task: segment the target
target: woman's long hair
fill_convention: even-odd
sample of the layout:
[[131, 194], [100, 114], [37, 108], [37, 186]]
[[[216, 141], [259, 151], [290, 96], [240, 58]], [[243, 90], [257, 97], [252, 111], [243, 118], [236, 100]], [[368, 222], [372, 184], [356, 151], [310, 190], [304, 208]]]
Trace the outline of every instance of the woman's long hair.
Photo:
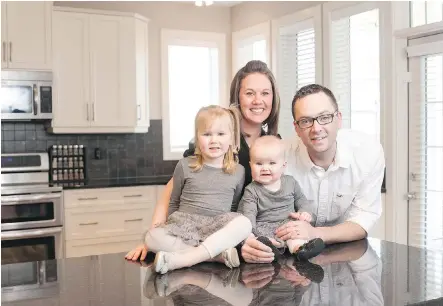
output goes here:
[[230, 92], [230, 105], [236, 107], [240, 110], [240, 99], [239, 99], [241, 84], [242, 80], [251, 74], [255, 73], [259, 73], [264, 75], [268, 78], [270, 82], [272, 87], [273, 97], [273, 101], [270, 115], [263, 123], [263, 127], [267, 127], [268, 134], [276, 136], [278, 133], [278, 124], [280, 108], [280, 99], [276, 82], [274, 75], [264, 62], [257, 60], [250, 61], [236, 73], [231, 83]]

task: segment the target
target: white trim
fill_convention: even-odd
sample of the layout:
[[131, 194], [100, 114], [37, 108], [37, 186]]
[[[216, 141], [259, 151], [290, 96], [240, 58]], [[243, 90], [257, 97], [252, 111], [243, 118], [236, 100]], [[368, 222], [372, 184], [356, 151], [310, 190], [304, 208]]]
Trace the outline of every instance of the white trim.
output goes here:
[[272, 70], [276, 78], [278, 75], [278, 61], [277, 56], [278, 52], [277, 50], [279, 42], [279, 29], [284, 26], [293, 25], [300, 23], [301, 27], [309, 27], [309, 23], [314, 28], [315, 36], [315, 43], [316, 73], [316, 83], [323, 84], [323, 62], [322, 51], [323, 49], [322, 36], [321, 4], [301, 11], [272, 20], [271, 30], [272, 30]]
[[399, 38], [412, 39], [432, 35], [443, 33], [443, 21], [439, 21], [441, 22], [437, 22], [429, 24], [419, 26], [411, 28], [408, 27], [397, 30], [394, 33], [395, 37]]
[[[172, 152], [170, 142], [170, 137], [169, 94], [168, 58], [168, 46], [172, 44], [176, 44], [192, 46], [199, 46], [214, 47], [218, 48], [219, 64], [219, 92], [220, 96], [219, 101], [220, 105], [224, 106], [228, 106], [226, 82], [226, 73], [227, 68], [226, 59], [226, 36], [224, 33], [204, 32], [189, 31], [165, 29], [161, 29], [161, 73], [162, 95], [162, 130], [163, 152], [163, 160], [180, 160], [183, 156], [183, 152]], [[192, 124], [194, 118], [185, 118]]]
[[53, 6], [53, 11], [68, 12], [76, 13], [91, 14], [108, 15], [115, 16], [130, 17], [134, 17], [141, 20], [148, 22], [151, 20], [147, 18], [146, 17], [136, 13], [117, 11], [105, 10], [93, 9], [77, 8], [61, 6]]
[[[405, 50], [408, 39], [394, 36], [395, 30], [407, 27], [409, 24], [409, 2], [398, 2], [394, 1], [389, 3], [389, 21], [386, 30], [389, 34], [390, 40], [389, 44], [390, 48], [388, 53], [391, 60], [389, 64], [389, 72], [385, 76], [387, 84], [387, 99], [385, 119], [389, 126], [385, 127], [387, 131], [384, 145], [386, 161], [386, 186], [387, 190], [386, 197], [386, 220], [390, 220], [386, 224], [386, 240], [402, 244], [407, 244], [408, 214], [408, 204], [405, 198], [408, 188], [408, 155], [404, 153], [408, 151], [408, 81], [409, 76], [408, 71], [408, 62]], [[399, 277], [398, 282], [403, 282]]]
[[364, 2], [354, 5], [347, 6], [345, 7], [341, 7], [330, 11], [330, 17], [331, 21], [336, 20], [337, 20], [362, 13], [368, 11], [375, 9], [380, 8], [380, 3], [376, 2]]
[[124, 133], [146, 133], [149, 131], [149, 127], [146, 126], [142, 127], [90, 127], [92, 126], [84, 127], [52, 127], [52, 126], [47, 129], [48, 133], [59, 134], [104, 134], [117, 133], [115, 134]]
[[410, 46], [406, 48], [407, 56], [410, 57], [415, 57], [433, 54], [442, 53], [443, 53], [443, 41], [438, 41], [434, 42], [428, 43], [412, 46]]
[[[330, 40], [331, 36], [331, 25], [332, 21], [346, 17], [379, 8], [380, 21], [383, 7], [383, 2], [359, 2], [351, 1], [349, 2], [326, 2], [323, 6], [323, 29], [322, 33], [323, 37], [323, 85], [330, 88], [332, 84], [331, 79], [332, 62], [330, 59], [331, 52], [330, 48], [331, 42]], [[380, 25], [380, 39], [382, 39], [382, 33], [381, 22]]]
[[237, 52], [239, 45], [246, 42], [259, 40], [264, 38], [266, 42], [266, 60], [269, 68], [271, 65], [271, 23], [272, 22], [268, 21], [263, 23], [237, 31], [232, 33], [232, 76], [234, 76], [241, 67], [236, 67], [238, 57]]

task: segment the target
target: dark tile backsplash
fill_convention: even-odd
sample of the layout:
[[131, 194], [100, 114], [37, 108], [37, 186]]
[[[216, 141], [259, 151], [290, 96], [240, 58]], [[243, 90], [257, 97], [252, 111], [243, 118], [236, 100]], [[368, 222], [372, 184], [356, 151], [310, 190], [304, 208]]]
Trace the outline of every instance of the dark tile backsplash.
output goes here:
[[[87, 149], [88, 179], [107, 179], [133, 177], [140, 177], [160, 175], [172, 175], [177, 161], [163, 161], [162, 152], [162, 120], [152, 120], [148, 133], [138, 134], [77, 134], [51, 134], [46, 132], [42, 122], [1, 122], [2, 133], [1, 144], [1, 153], [46, 152], [50, 146], [64, 144], [83, 144]], [[101, 148], [101, 159], [97, 161], [94, 157], [94, 148]]]

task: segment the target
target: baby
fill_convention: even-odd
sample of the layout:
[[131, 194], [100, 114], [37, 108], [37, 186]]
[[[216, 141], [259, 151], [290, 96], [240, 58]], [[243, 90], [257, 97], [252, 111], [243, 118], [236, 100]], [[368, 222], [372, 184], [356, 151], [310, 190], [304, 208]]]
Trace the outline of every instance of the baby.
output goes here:
[[250, 162], [253, 181], [246, 187], [243, 197], [239, 205], [238, 211], [250, 219], [253, 228], [252, 233], [259, 241], [263, 242], [275, 250], [274, 246], [269, 245], [269, 241], [274, 241], [278, 248], [288, 247], [290, 253], [296, 254], [303, 249], [309, 253], [304, 259], [308, 259], [317, 255], [324, 249], [324, 242], [320, 239], [316, 239], [309, 241], [298, 239], [291, 239], [283, 241], [275, 236], [275, 230], [282, 225], [289, 221], [289, 214], [297, 212], [296, 215], [298, 220], [309, 222], [313, 222], [313, 215], [311, 215], [309, 202], [304, 195], [298, 183], [292, 176], [284, 175], [283, 172], [286, 165], [285, 156], [285, 148], [282, 140], [274, 136], [264, 136], [257, 139], [250, 149]]

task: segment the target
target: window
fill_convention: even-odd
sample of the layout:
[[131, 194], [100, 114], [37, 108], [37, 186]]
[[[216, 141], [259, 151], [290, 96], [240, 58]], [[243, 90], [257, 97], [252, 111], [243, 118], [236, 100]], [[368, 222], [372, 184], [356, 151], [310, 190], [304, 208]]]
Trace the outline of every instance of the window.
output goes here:
[[232, 58], [232, 75], [233, 75], [250, 60], [260, 60], [270, 65], [270, 22], [266, 22], [261, 24], [232, 33], [232, 47], [233, 51]]
[[163, 123], [162, 127], [163, 137], [163, 160], [176, 160], [183, 157], [183, 153], [188, 147], [190, 142], [194, 136], [194, 118], [199, 109], [204, 106], [214, 104], [227, 106], [226, 89], [225, 34], [215, 33], [162, 30], [161, 38], [162, 58], [162, 113]]
[[380, 99], [381, 95], [380, 88], [380, 40], [379, 9], [372, 7], [377, 4], [364, 3], [354, 6], [334, 10], [329, 13], [330, 38], [330, 71], [328, 84], [336, 97], [343, 119], [343, 127], [361, 131], [374, 136], [380, 140]]
[[443, 249], [443, 35], [436, 35], [418, 39], [409, 40], [410, 47], [407, 48], [409, 59], [409, 64], [412, 80], [410, 84], [409, 105], [409, 193], [410, 197], [409, 206], [409, 225], [408, 244], [424, 248], [422, 264], [425, 295], [428, 299], [436, 298], [443, 295], [443, 257], [441, 253]]
[[414, 27], [431, 23], [438, 22], [443, 20], [443, 1], [439, 0], [434, 0], [430, 1], [410, 1], [411, 13], [411, 26]]
[[322, 83], [321, 46], [321, 11], [319, 6], [291, 15], [285, 16], [277, 20], [273, 21], [273, 54], [275, 54], [273, 64], [275, 74], [279, 88], [281, 103], [281, 108], [279, 122], [279, 132], [283, 139], [293, 138], [295, 133], [294, 130], [292, 112], [292, 100], [297, 90], [306, 85], [313, 83]]

